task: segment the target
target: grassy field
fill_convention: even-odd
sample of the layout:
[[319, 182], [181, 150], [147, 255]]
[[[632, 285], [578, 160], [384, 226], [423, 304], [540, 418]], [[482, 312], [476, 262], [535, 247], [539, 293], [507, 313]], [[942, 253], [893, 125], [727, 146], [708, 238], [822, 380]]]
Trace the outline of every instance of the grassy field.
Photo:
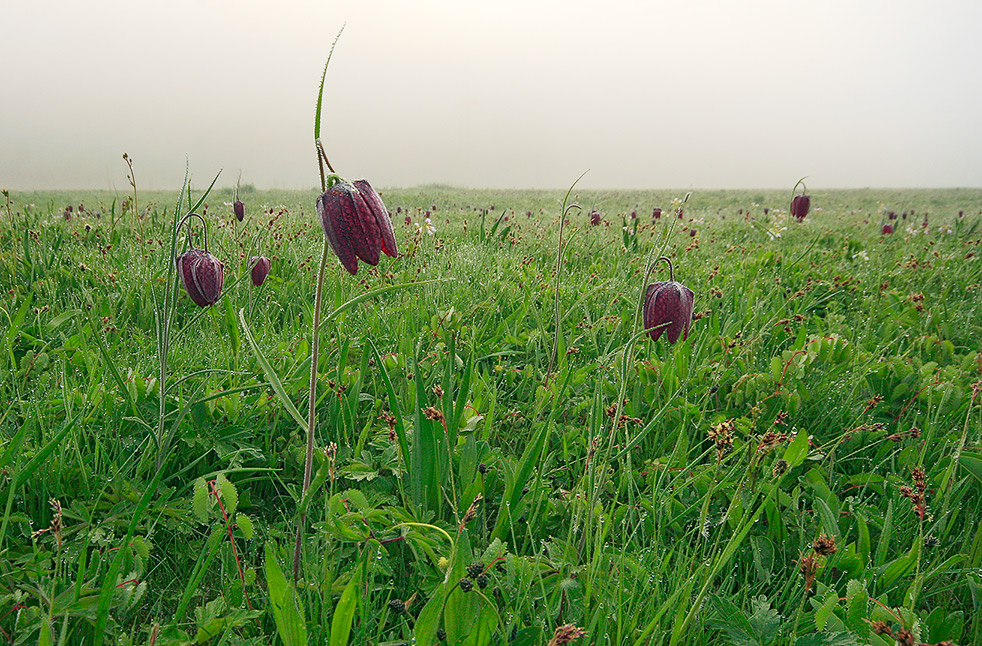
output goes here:
[[[811, 213], [800, 223], [788, 215], [789, 191], [706, 191], [686, 197], [683, 191], [574, 191], [557, 269], [562, 191], [482, 191], [435, 186], [382, 192], [402, 255], [350, 275], [330, 256], [317, 366], [314, 484], [302, 500], [314, 287], [323, 241], [312, 192], [240, 191], [246, 218], [233, 218], [231, 190], [213, 190], [197, 210], [208, 223], [209, 250], [226, 264], [222, 299], [205, 310], [191, 302], [171, 269], [187, 238], [174, 232], [178, 192], [136, 195], [87, 192], [11, 193], [0, 206], [0, 501], [0, 642], [18, 644], [462, 644], [796, 645], [982, 643], [982, 266], [982, 190], [813, 192]], [[648, 268], [659, 254], [672, 257], [676, 279], [695, 292], [694, 320], [686, 342], [651, 341], [642, 331], [639, 305], [646, 283], [669, 279], [665, 263]], [[259, 254], [272, 258], [272, 273], [259, 289], [251, 285], [247, 260]], [[293, 534], [304, 511], [299, 580], [292, 577]]]

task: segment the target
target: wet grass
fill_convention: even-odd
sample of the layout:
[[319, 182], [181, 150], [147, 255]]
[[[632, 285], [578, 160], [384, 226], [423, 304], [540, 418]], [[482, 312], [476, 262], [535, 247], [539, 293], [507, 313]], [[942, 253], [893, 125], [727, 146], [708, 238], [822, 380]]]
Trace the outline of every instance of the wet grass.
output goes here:
[[[203, 311], [181, 292], [174, 310], [167, 372], [161, 384], [156, 323], [166, 288], [176, 193], [139, 193], [140, 214], [109, 193], [13, 193], [0, 208], [0, 416], [3, 516], [0, 538], [0, 629], [12, 643], [253, 644], [283, 643], [430, 644], [441, 635], [451, 644], [546, 644], [565, 623], [587, 631], [577, 644], [894, 644], [882, 631], [908, 630], [922, 643], [982, 641], [980, 487], [982, 476], [982, 355], [981, 190], [813, 192], [811, 213], [803, 222], [789, 221], [787, 191], [696, 192], [674, 218], [675, 191], [579, 191], [565, 234], [569, 245], [557, 276], [556, 245], [562, 191], [472, 191], [432, 186], [384, 192], [402, 256], [350, 276], [332, 259], [326, 290], [326, 312], [372, 290], [406, 284], [345, 309], [324, 325], [318, 362], [318, 434], [313, 492], [300, 503], [305, 434], [282, 400], [305, 410], [314, 284], [322, 236], [310, 193], [240, 190], [246, 220], [233, 219], [231, 190], [215, 190], [206, 199], [210, 250], [227, 265], [223, 298]], [[671, 255], [678, 279], [696, 293], [691, 334], [674, 346], [638, 334], [638, 306], [651, 256]], [[301, 580], [290, 577], [292, 534], [301, 505], [307, 513]], [[272, 258], [272, 271], [261, 289], [251, 287], [246, 260], [258, 254]], [[158, 472], [158, 424], [174, 437]], [[896, 234], [879, 234], [890, 210], [897, 214]]]

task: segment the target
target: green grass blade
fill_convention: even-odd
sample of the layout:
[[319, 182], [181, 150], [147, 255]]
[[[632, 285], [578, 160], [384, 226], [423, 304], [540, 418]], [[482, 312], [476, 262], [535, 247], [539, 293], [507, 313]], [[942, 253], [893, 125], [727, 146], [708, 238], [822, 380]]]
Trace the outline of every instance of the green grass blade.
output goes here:
[[271, 542], [267, 542], [264, 549], [265, 557], [265, 571], [270, 600], [270, 604], [278, 633], [285, 646], [305, 646], [307, 642], [307, 632], [303, 609], [292, 586], [285, 577], [277, 561], [275, 545]]
[[307, 421], [293, 403], [286, 391], [276, 372], [260, 350], [253, 336], [245, 317], [245, 311], [243, 307], [239, 312], [239, 319], [246, 338], [263, 370], [270, 386], [274, 391], [289, 414], [298, 424], [303, 431], [307, 431]]

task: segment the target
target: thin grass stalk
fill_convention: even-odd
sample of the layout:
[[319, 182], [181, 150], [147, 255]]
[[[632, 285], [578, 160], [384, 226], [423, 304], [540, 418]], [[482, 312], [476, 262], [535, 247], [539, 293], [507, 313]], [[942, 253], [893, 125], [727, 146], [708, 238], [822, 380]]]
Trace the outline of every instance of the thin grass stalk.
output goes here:
[[[308, 421], [305, 463], [301, 500], [305, 496], [310, 485], [314, 448], [314, 436], [316, 421], [316, 399], [317, 369], [319, 354], [319, 346], [321, 306], [323, 287], [329, 253], [328, 239], [324, 237], [322, 245], [322, 254], [315, 292], [315, 301], [311, 337], [311, 362], [308, 398]], [[293, 558], [293, 575], [294, 581], [298, 580], [301, 557], [302, 537], [307, 513], [301, 512], [298, 518]]]
[[[566, 217], [571, 209], [582, 209], [578, 203], [568, 204], [569, 197], [576, 185], [589, 170], [589, 169], [581, 174], [572, 184], [565, 195], [561, 207], [561, 215], [559, 225], [555, 279], [555, 286], [554, 309], [555, 319], [554, 340], [547, 372], [552, 373], [555, 361], [557, 356], [561, 322], [560, 317], [560, 300], [561, 272], [563, 248], [563, 234]], [[483, 237], [483, 217], [482, 213], [482, 239]]]
[[185, 191], [188, 186], [189, 169], [186, 165], [186, 172], [175, 210], [172, 224], [170, 252], [163, 300], [156, 309], [155, 316], [158, 352], [158, 417], [155, 438], [157, 451], [154, 469], [158, 473], [163, 465], [164, 453], [163, 441], [166, 409], [166, 394], [167, 360], [169, 348], [170, 325], [176, 300], [175, 284], [177, 240], [182, 208], [184, 203]]

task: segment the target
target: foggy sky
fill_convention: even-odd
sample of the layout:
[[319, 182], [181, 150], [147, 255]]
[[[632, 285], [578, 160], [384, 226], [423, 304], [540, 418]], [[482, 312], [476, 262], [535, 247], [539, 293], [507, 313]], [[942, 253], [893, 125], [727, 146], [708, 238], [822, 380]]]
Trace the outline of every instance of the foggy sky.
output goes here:
[[921, 187], [982, 186], [981, 2], [957, 1], [772, 0], [649, 2], [627, 0], [429, 1], [364, 0], [263, 2], [256, 0], [172, 0], [156, 3], [114, 0], [7, 2], [0, 45], [0, 187], [18, 190], [58, 188], [128, 188], [122, 152], [131, 155], [141, 189], [177, 189], [188, 160], [197, 187], [225, 168], [219, 186], [234, 185], [237, 177], [260, 188], [313, 188], [319, 183], [312, 139], [317, 83], [335, 33], [347, 22], [328, 72], [322, 135], [331, 161], [340, 174], [385, 188], [440, 183], [471, 187], [564, 188], [589, 168], [581, 188], [783, 188], [808, 175], [810, 187]]

